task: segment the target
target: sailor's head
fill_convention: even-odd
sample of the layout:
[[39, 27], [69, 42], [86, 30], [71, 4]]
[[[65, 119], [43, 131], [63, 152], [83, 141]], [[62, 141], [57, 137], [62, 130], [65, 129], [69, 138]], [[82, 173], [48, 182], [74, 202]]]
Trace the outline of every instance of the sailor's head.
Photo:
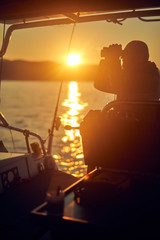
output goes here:
[[149, 53], [148, 46], [142, 41], [135, 40], [130, 42], [126, 45], [126, 46], [123, 51], [122, 57], [123, 59], [123, 63], [124, 67], [128, 67], [131, 64], [140, 64], [144, 62], [148, 61], [149, 57]]

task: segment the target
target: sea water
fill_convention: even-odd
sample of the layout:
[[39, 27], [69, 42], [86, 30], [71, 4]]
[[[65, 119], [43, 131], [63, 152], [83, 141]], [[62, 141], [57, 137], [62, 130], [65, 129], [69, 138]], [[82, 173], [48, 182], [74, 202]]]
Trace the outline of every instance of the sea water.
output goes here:
[[[58, 131], [54, 130], [54, 135], [52, 147], [52, 153], [59, 170], [61, 170], [78, 177], [82, 177], [86, 172], [87, 165], [86, 167], [84, 160], [81, 138], [79, 130], [65, 130], [64, 125], [70, 125], [77, 128], [87, 113], [91, 110], [102, 109], [109, 101], [113, 100], [113, 95], [101, 92], [95, 89], [92, 82], [83, 82], [71, 81], [69, 82], [64, 82], [63, 85], [60, 97], [57, 116], [61, 118], [61, 125]], [[36, 81], [2, 81], [0, 110], [10, 125], [16, 127], [24, 129], [28, 129], [40, 135], [46, 142], [46, 148], [48, 141], [48, 129], [50, 129], [53, 120], [60, 84], [60, 82]], [[22, 134], [4, 129], [0, 127], [0, 137], [8, 151], [15, 152], [26, 152], [25, 138]], [[29, 137], [30, 143], [37, 141], [38, 140], [31, 137]]]

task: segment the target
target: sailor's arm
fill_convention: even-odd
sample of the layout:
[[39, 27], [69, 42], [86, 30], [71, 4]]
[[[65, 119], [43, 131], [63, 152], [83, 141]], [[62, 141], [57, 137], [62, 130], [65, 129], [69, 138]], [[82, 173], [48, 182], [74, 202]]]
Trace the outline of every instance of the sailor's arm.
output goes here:
[[110, 82], [107, 69], [107, 62], [105, 60], [101, 60], [99, 64], [98, 69], [94, 82], [94, 87], [99, 90], [104, 92], [108, 92], [110, 89]]
[[112, 61], [105, 60], [101, 60], [99, 65], [98, 68], [97, 74], [94, 81], [94, 87], [99, 90], [105, 92], [112, 93], [116, 94], [119, 90], [121, 82], [121, 67], [119, 59], [112, 59]]

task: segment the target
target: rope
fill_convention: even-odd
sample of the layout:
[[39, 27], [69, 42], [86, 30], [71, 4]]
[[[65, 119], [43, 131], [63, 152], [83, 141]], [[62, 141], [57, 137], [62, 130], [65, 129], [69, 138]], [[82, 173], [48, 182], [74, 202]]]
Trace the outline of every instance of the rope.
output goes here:
[[[56, 106], [54, 114], [54, 116], [52, 124], [51, 129], [49, 129], [49, 134], [48, 149], [48, 154], [51, 154], [52, 142], [54, 134], [54, 128], [57, 116], [58, 109], [59, 105], [59, 102], [62, 90], [63, 82], [64, 80], [62, 79], [60, 83], [58, 94]], [[73, 38], [74, 32], [76, 27], [76, 23], [74, 23], [71, 34], [68, 46], [67, 55], [67, 59], [69, 54], [70, 51]]]
[[67, 56], [68, 57], [70, 50], [73, 38], [74, 32], [76, 27], [76, 23], [74, 23], [72, 30], [70, 39], [68, 47]]

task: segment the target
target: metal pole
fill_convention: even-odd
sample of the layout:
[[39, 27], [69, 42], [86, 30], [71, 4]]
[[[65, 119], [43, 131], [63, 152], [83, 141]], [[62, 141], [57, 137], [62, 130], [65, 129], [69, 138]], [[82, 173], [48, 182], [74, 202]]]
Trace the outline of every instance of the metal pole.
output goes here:
[[63, 83], [63, 79], [60, 83], [60, 85], [58, 95], [57, 102], [55, 110], [53, 119], [51, 127], [50, 131], [49, 129], [49, 133], [48, 148], [47, 153], [50, 154], [51, 154], [52, 150], [52, 145], [54, 133], [55, 124], [58, 110], [59, 103], [62, 87]]
[[[0, 58], [1, 58], [0, 63], [0, 94], [1, 92], [1, 88], [2, 76], [3, 62], [3, 54]], [[3, 50], [4, 43], [5, 37], [5, 19], [4, 22], [3, 29], [3, 33], [2, 46], [2, 52]], [[0, 104], [1, 102], [1, 95], [0, 97]]]

